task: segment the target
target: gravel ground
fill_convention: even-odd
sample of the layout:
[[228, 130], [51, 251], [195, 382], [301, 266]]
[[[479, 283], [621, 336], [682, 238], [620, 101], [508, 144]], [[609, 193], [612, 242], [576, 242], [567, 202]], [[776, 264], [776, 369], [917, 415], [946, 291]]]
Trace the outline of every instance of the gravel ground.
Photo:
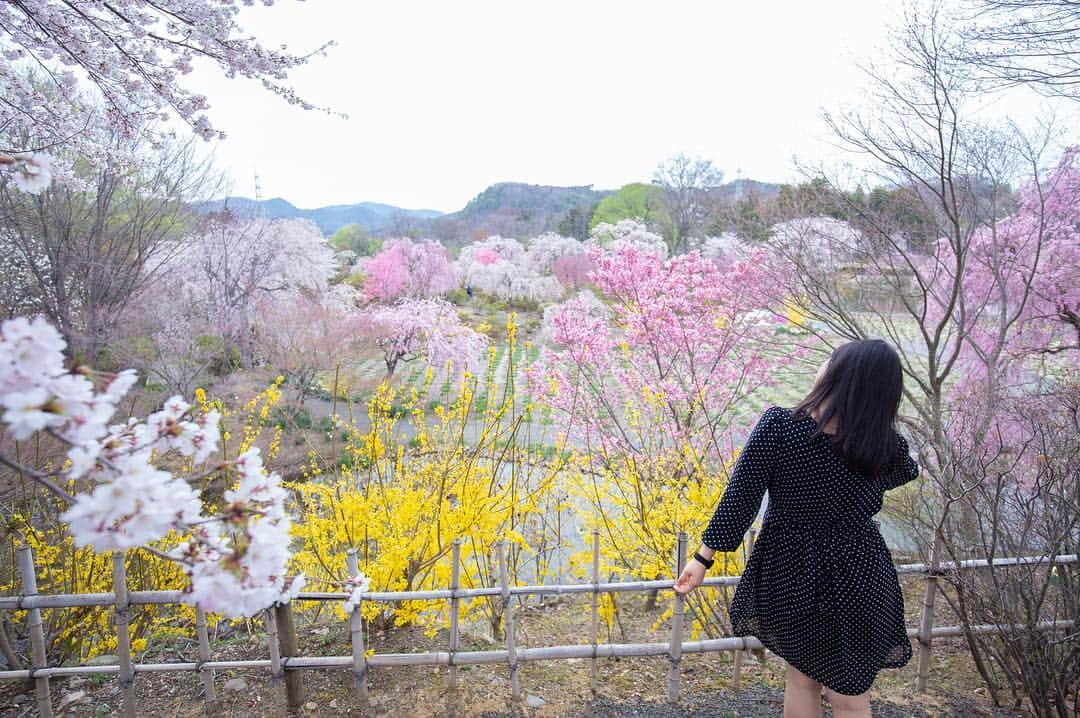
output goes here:
[[[594, 718], [774, 718], [782, 713], [783, 690], [748, 686], [736, 694], [720, 691], [686, 700], [678, 706], [659, 703], [613, 701], [609, 699], [597, 700], [582, 710], [579, 716]], [[975, 702], [961, 697], [952, 697], [948, 706], [928, 708], [912, 704], [902, 705], [887, 701], [872, 700], [872, 715], [876, 718], [936, 718], [942, 716], [955, 716], [963, 718], [1012, 718], [1021, 715], [998, 709], [991, 712], [976, 706]], [[479, 718], [510, 718], [513, 713], [487, 713]], [[831, 710], [826, 706], [822, 712], [825, 717], [832, 716]]]

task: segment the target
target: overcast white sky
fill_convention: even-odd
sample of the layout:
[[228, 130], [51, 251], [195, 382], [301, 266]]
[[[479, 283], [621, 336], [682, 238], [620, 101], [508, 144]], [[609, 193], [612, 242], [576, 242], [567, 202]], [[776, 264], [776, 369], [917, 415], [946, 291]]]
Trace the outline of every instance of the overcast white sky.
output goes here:
[[348, 120], [291, 107], [255, 84], [198, 73], [192, 85], [210, 96], [212, 122], [229, 135], [215, 149], [219, 164], [233, 176], [233, 193], [251, 197], [257, 170], [265, 198], [280, 196], [302, 207], [375, 200], [404, 207], [454, 211], [491, 183], [505, 181], [614, 188], [631, 181], [647, 181], [659, 160], [681, 151], [711, 158], [731, 180], [738, 176], [777, 182], [797, 178], [793, 157], [809, 163], [838, 161], [820, 117], [821, 108], [856, 102], [863, 77], [856, 65], [887, 44], [887, 24], [896, 21], [900, 4], [892, 0], [666, 0], [662, 1], [550, 0], [529, 3], [506, 0], [312, 0], [251, 9], [242, 16], [245, 26], [269, 44], [287, 43], [291, 51], [307, 51], [330, 39], [338, 44], [293, 75], [293, 85], [307, 99], [349, 115]]

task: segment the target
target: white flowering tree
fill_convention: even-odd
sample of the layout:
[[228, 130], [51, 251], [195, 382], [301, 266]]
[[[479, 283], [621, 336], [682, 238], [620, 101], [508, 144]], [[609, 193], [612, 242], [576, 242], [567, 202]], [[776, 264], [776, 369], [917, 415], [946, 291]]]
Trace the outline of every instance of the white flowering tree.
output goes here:
[[607, 321], [611, 313], [610, 308], [590, 289], [581, 289], [570, 298], [563, 302], [551, 304], [544, 308], [541, 335], [545, 341], [556, 344], [556, 338], [559, 333], [556, 325], [564, 316], [572, 316], [582, 321]]
[[331, 366], [359, 341], [355, 309], [359, 298], [354, 290], [346, 285], [336, 285], [325, 292], [293, 291], [266, 294], [256, 304], [255, 330], [259, 340], [259, 350], [276, 370], [282, 374], [295, 389], [298, 401], [302, 405], [320, 370]]
[[[65, 460], [32, 467], [0, 447], [0, 464], [47, 489], [67, 507], [62, 515], [76, 544], [100, 551], [143, 550], [182, 564], [190, 579], [187, 599], [208, 611], [244, 617], [295, 596], [304, 583], [303, 575], [288, 578], [290, 521], [279, 476], [266, 470], [257, 448], [225, 461], [219, 458], [220, 414], [202, 403], [194, 407], [178, 395], [144, 418], [114, 419], [119, 403], [137, 381], [133, 370], [107, 375], [81, 366], [71, 371], [64, 366], [68, 343], [54, 325], [39, 317], [10, 319], [0, 324], [0, 431], [17, 443], [45, 438], [61, 447]], [[288, 72], [312, 57], [264, 46], [238, 24], [239, 11], [252, 0], [17, 0], [0, 5], [0, 184], [30, 195], [42, 195], [56, 178], [75, 189], [85, 188], [73, 171], [74, 163], [139, 167], [138, 143], [146, 138], [156, 146], [173, 134], [160, 123], [177, 118], [206, 140], [222, 136], [205, 113], [210, 103], [184, 81], [197, 61], [228, 76], [253, 79], [291, 103], [310, 108], [287, 83]], [[231, 335], [259, 294], [324, 286], [332, 254], [308, 227], [252, 224], [243, 229], [223, 224], [173, 248], [182, 260], [169, 264], [172, 293], [159, 292], [162, 302], [192, 301], [196, 317], [218, 303], [223, 314], [214, 315]], [[214, 509], [205, 508], [195, 487], [201, 479], [223, 473], [227, 489]], [[4, 271], [33, 268], [30, 258], [7, 254], [0, 258]], [[173, 311], [167, 321], [173, 334], [192, 336], [183, 313]], [[11, 311], [34, 311], [34, 307], [13, 304], [22, 295], [5, 292]], [[174, 200], [170, 186], [151, 186], [146, 191]], [[362, 577], [351, 584], [353, 601], [366, 585]], [[126, 181], [120, 191], [138, 193], [144, 190]], [[15, 231], [5, 222], [6, 241]]]
[[449, 360], [457, 367], [475, 368], [487, 342], [486, 337], [462, 323], [452, 304], [440, 299], [411, 299], [405, 298], [393, 304], [369, 306], [357, 319], [358, 331], [382, 350], [388, 378], [393, 376], [399, 364], [422, 358], [434, 367], [444, 367]]
[[42, 191], [52, 179], [53, 161], [48, 150], [59, 145], [74, 145], [80, 155], [95, 160], [116, 154], [117, 148], [99, 128], [87, 122], [89, 108], [103, 107], [107, 121], [104, 126], [133, 136], [165, 119], [178, 118], [207, 140], [222, 135], [208, 119], [209, 99], [191, 89], [185, 80], [197, 61], [230, 77], [243, 77], [259, 81], [267, 90], [300, 107], [313, 108], [288, 85], [288, 73], [325, 48], [302, 54], [264, 46], [237, 22], [240, 9], [252, 0], [188, 0], [164, 3], [150, 0], [20, 0], [0, 5], [0, 128], [23, 127], [26, 141], [20, 146], [0, 146], [0, 168], [10, 172], [20, 189], [33, 193]]
[[625, 219], [613, 224], [609, 223], [599, 223], [591, 231], [588, 244], [592, 246], [599, 246], [611, 252], [616, 252], [625, 247], [633, 247], [666, 258], [668, 251], [668, 247], [661, 236], [651, 232], [645, 224], [631, 219]]
[[563, 257], [580, 254], [584, 251], [584, 246], [576, 240], [549, 233], [533, 239], [525, 249], [517, 240], [495, 236], [464, 246], [459, 254], [458, 267], [467, 284], [480, 291], [505, 301], [524, 300], [539, 303], [557, 300], [565, 292], [562, 284], [552, 273], [555, 263]]
[[[217, 185], [209, 163], [196, 156], [195, 141], [152, 143], [143, 138], [126, 143], [140, 155], [137, 164], [128, 164], [108, 159], [95, 164], [81, 162], [69, 181], [58, 182], [36, 196], [20, 191], [17, 181], [0, 173], [0, 225], [3, 237], [0, 247], [0, 281], [5, 288], [0, 307], [5, 314], [43, 314], [62, 332], [71, 354], [94, 364], [121, 333], [133, 307], [140, 305], [141, 295], [162, 277], [183, 233], [194, 219], [188, 203], [213, 191]], [[60, 159], [78, 161], [76, 153], [69, 147], [58, 151]], [[118, 131], [112, 135], [117, 143], [124, 142]]]
[[[201, 322], [222, 340], [224, 359], [232, 362], [234, 353], [241, 366], [250, 365], [256, 353], [253, 331], [258, 301], [270, 295], [302, 290], [318, 294], [325, 292], [336, 269], [333, 252], [315, 225], [307, 220], [243, 218], [225, 214], [208, 218], [197, 231], [181, 240], [170, 261], [169, 273], [178, 286], [178, 291], [201, 317]], [[147, 311], [173, 312], [173, 308], [146, 306]]]
[[580, 241], [572, 237], [565, 237], [558, 234], [549, 232], [529, 240], [524, 253], [523, 265], [538, 275], [553, 274], [556, 262], [563, 258], [581, 255], [587, 252], [586, 246]]
[[[0, 462], [46, 488], [69, 507], [62, 515], [76, 544], [104, 552], [139, 548], [183, 565], [191, 580], [187, 600], [209, 611], [246, 616], [297, 594], [304, 582], [303, 575], [287, 579], [290, 521], [285, 508], [286, 493], [277, 475], [266, 471], [258, 449], [250, 449], [229, 462], [217, 461], [221, 417], [215, 409], [194, 408], [177, 395], [147, 417], [111, 424], [118, 405], [137, 380], [133, 370], [106, 376], [84, 368], [69, 372], [64, 365], [65, 342], [57, 330], [41, 317], [11, 319], [0, 326], [0, 422], [17, 442], [44, 434], [64, 445], [67, 461], [61, 468], [38, 470], [0, 452]], [[231, 478], [219, 510], [207, 514], [192, 480], [221, 470]], [[158, 467], [154, 461], [173, 454], [184, 457], [197, 474], [186, 479]], [[165, 550], [160, 542], [171, 535], [182, 537]]]
[[691, 247], [698, 249], [703, 257], [718, 263], [725, 263], [736, 259], [745, 257], [750, 249], [734, 232], [725, 232], [718, 235], [705, 237], [701, 239], [691, 239], [689, 243]]

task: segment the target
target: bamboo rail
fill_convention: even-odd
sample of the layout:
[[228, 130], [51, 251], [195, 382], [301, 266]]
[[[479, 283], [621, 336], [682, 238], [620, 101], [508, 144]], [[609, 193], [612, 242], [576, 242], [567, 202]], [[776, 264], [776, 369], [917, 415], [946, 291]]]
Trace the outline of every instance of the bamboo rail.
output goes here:
[[[185, 597], [182, 591], [128, 591], [122, 554], [114, 555], [113, 593], [38, 595], [32, 552], [26, 545], [17, 554], [24, 594], [0, 598], [0, 610], [26, 610], [31, 644], [32, 668], [0, 671], [0, 680], [34, 680], [39, 716], [53, 716], [49, 678], [95, 674], [116, 675], [121, 683], [124, 715], [137, 715], [134, 679], [139, 673], [186, 672], [201, 674], [208, 706], [215, 699], [213, 672], [221, 670], [268, 670], [274, 681], [285, 679], [290, 707], [298, 706], [304, 695], [299, 671], [317, 669], [350, 669], [362, 701], [366, 704], [368, 666], [447, 665], [449, 686], [457, 686], [457, 665], [507, 664], [513, 700], [521, 699], [519, 662], [591, 658], [592, 686], [596, 685], [596, 661], [600, 658], [643, 656], [668, 656], [668, 700], [678, 702], [680, 691], [680, 662], [682, 654], [727, 651], [740, 653], [765, 649], [754, 636], [687, 641], [682, 638], [683, 599], [676, 594], [668, 641], [647, 643], [599, 644], [597, 612], [598, 593], [671, 589], [673, 580], [599, 582], [599, 538], [594, 534], [592, 582], [579, 584], [509, 586], [508, 542], [498, 543], [498, 586], [460, 589], [460, 543], [454, 542], [451, 589], [441, 590], [361, 593], [361, 600], [378, 602], [449, 599], [451, 627], [448, 650], [417, 653], [388, 653], [366, 656], [359, 605], [348, 617], [352, 650], [348, 656], [298, 656], [290, 605], [280, 606], [265, 611], [269, 658], [211, 661], [204, 614], [196, 612], [199, 661], [140, 664], [132, 660], [128, 631], [130, 607], [142, 605], [181, 603]], [[119, 665], [47, 666], [40, 609], [111, 606], [117, 630]], [[590, 643], [523, 648], [516, 646], [512, 597], [539, 594], [555, 595], [592, 594], [592, 635]], [[458, 610], [460, 599], [481, 596], [499, 597], [502, 602], [506, 649], [459, 651]], [[1079, 562], [1076, 553], [1054, 557], [1036, 556], [942, 562], [933, 557], [930, 565], [918, 563], [895, 566], [899, 574], [926, 574], [929, 586], [943, 572], [1049, 563], [1070, 564]], [[906, 629], [929, 653], [932, 638], [964, 636], [964, 626], [933, 626], [933, 615], [924, 612], [919, 626]], [[338, 592], [301, 592], [298, 601], [344, 601], [349, 594]], [[679, 533], [673, 567], [677, 576], [681, 571], [687, 548], [685, 534]], [[1074, 621], [1043, 621], [1035, 627], [1051, 631], [1074, 629]], [[705, 586], [732, 586], [738, 584], [739, 576], [707, 577]], [[991, 633], [1012, 630], [1020, 626], [980, 625], [965, 629], [974, 633]], [[346, 558], [351, 576], [358, 572], [356, 551], [350, 551]], [[739, 662], [736, 658], [735, 669], [738, 681]]]
[[[119, 665], [90, 666], [82, 665], [58, 667], [0, 671], [0, 680], [24, 680], [43, 677], [65, 677], [96, 674], [119, 674]], [[367, 659], [370, 666], [449, 665], [449, 652], [439, 652], [375, 654]], [[588, 643], [532, 648], [518, 648], [518, 661], [533, 661], [592, 657], [592, 648]], [[761, 649], [765, 647], [756, 639], [736, 637], [682, 642], [682, 653], [696, 653]], [[601, 644], [597, 650], [599, 657], [631, 657], [668, 655], [671, 644], [667, 642], [625, 644]], [[336, 656], [299, 657], [288, 661], [287, 671], [352, 668], [352, 654]], [[503, 648], [485, 651], [459, 651], [454, 658], [455, 665], [476, 665], [506, 663], [509, 654]], [[262, 670], [272, 668], [269, 658], [226, 661], [212, 661], [201, 665], [201, 670]], [[199, 662], [170, 662], [151, 664], [133, 664], [134, 673], [199, 672]], [[961, 625], [933, 628], [934, 638], [964, 636], [964, 630]], [[1074, 621], [1043, 621], [1038, 627], [1044, 630], [1068, 630], [1074, 626]], [[1018, 627], [988, 624], [971, 627], [974, 633], [992, 633]], [[918, 629], [907, 629], [908, 637], [916, 637]]]
[[[293, 661], [298, 660], [298, 647], [291, 603], [275, 605], [270, 620], [277, 624], [278, 642], [281, 655], [280, 659], [282, 667], [287, 669]], [[304, 701], [305, 692], [301, 672], [285, 672], [285, 680], [287, 703], [287, 708], [291, 714], [298, 711]]]
[[[568, 595], [593, 592], [636, 592], [671, 588], [672, 579], [597, 583], [572, 584], [530, 585], [510, 586], [510, 595]], [[90, 594], [61, 594], [6, 596], [0, 597], [0, 610], [13, 610], [71, 608], [77, 607], [112, 606], [115, 600], [115, 593], [94, 593]], [[955, 570], [1037, 564], [1051, 562], [1048, 557], [1019, 557], [1021, 558], [977, 559], [939, 563], [936, 573], [946, 573]], [[420, 591], [382, 592], [366, 592], [362, 594], [363, 601], [392, 602], [406, 600], [429, 600], [450, 599], [452, 593], [448, 588]], [[186, 596], [181, 590], [129, 591], [129, 601], [131, 606], [182, 603]], [[299, 592], [297, 601], [342, 601], [348, 596], [340, 592]], [[501, 589], [497, 587], [480, 587], [468, 589], [460, 589], [453, 593], [460, 598], [469, 598], [501, 595]], [[931, 572], [930, 564], [913, 563], [894, 566], [898, 574], [923, 574]], [[737, 586], [740, 576], [715, 576], [704, 579], [703, 586]], [[1053, 562], [1059, 564], [1078, 563], [1078, 554], [1063, 554], [1054, 557]]]
[[[680, 684], [680, 666], [683, 643], [682, 639], [683, 617], [685, 598], [682, 594], [675, 593], [672, 614], [669, 647], [668, 702], [678, 703]], [[683, 571], [688, 538], [685, 532], [680, 531], [677, 538], [674, 560], [674, 576], [678, 577]]]

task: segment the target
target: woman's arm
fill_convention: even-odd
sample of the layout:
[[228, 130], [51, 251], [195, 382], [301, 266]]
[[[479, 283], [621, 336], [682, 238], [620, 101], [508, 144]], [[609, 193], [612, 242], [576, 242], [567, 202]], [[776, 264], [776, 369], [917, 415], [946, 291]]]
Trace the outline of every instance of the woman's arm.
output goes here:
[[705, 558], [711, 558], [714, 551], [733, 551], [740, 545], [746, 532], [756, 516], [769, 483], [774, 473], [780, 450], [780, 420], [784, 410], [778, 407], [772, 407], [766, 411], [752, 431], [738, 457], [727, 488], [702, 537], [703, 548], [711, 550], [708, 555], [702, 554]]
[[886, 490], [897, 488], [917, 478], [919, 471], [919, 466], [911, 456], [908, 441], [897, 432], [898, 446], [897, 454], [884, 473], [885, 486]]
[[[784, 409], [772, 406], [762, 417], [752, 431], [739, 455], [726, 490], [704, 533], [698, 552], [707, 561], [712, 559], [717, 551], [731, 551], [738, 547], [759, 509], [762, 499], [774, 472], [780, 448], [780, 430], [779, 421]], [[695, 559], [691, 559], [673, 587], [678, 593], [685, 594], [703, 582], [706, 569], [705, 565]]]

